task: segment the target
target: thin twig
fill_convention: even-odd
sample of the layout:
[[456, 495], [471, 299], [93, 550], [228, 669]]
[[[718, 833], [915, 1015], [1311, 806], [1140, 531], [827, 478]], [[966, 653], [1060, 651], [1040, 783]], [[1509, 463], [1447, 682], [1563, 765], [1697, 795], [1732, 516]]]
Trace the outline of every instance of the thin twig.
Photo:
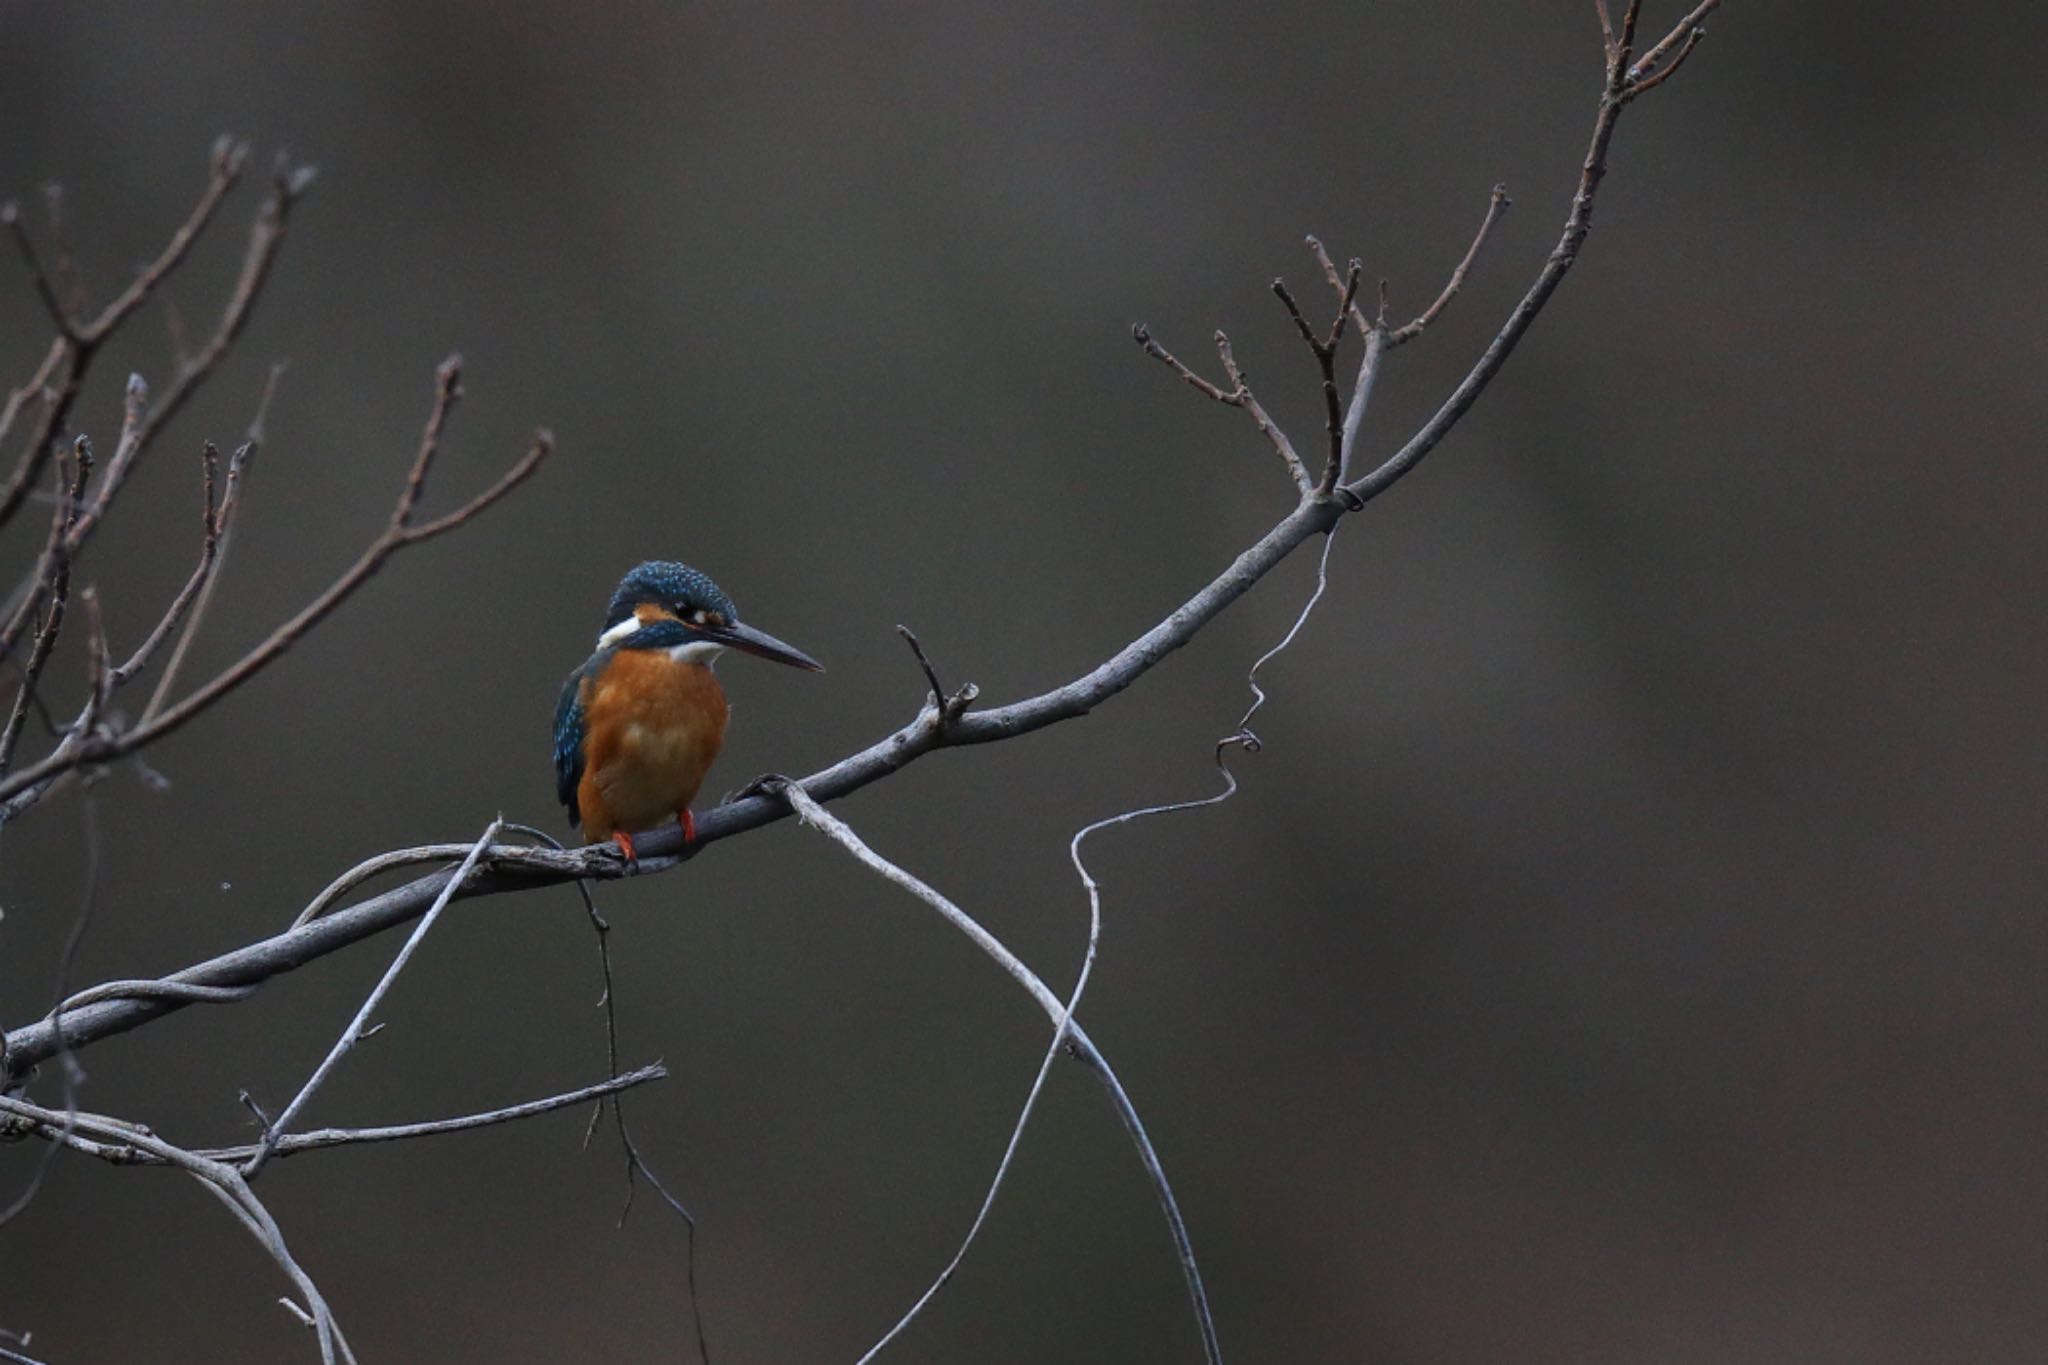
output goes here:
[[1214, 338], [1219, 357], [1239, 396], [1239, 403], [1253, 418], [1259, 429], [1282, 459], [1298, 489], [1305, 491], [1313, 484], [1306, 467], [1290, 440], [1261, 404], [1250, 387], [1247, 376], [1236, 360], [1230, 340], [1225, 332], [1218, 330]]
[[1233, 387], [1226, 391], [1199, 376], [1155, 340], [1143, 324], [1134, 324], [1132, 335], [1147, 354], [1161, 361], [1201, 393], [1228, 406], [1238, 407], [1247, 411], [1280, 456], [1299, 489], [1306, 492], [1314, 482], [1291, 442], [1258, 401], [1250, 388], [1245, 375], [1236, 363], [1228, 336], [1220, 329], [1213, 335], [1218, 353]]
[[432, 906], [428, 909], [325, 1058], [263, 1136], [262, 1142], [240, 1167], [243, 1179], [253, 1179], [275, 1152], [290, 1125], [346, 1053], [356, 1044], [373, 1014], [421, 942], [485, 852], [496, 839], [503, 823], [502, 818], [492, 820]]
[[69, 354], [65, 338], [59, 337], [52, 342], [41, 364], [26, 384], [10, 391], [4, 405], [0, 407], [0, 443], [7, 439], [20, 415], [30, 401], [42, 399], [59, 363]]
[[245, 435], [245, 442], [230, 462], [226, 485], [216, 516], [220, 529], [213, 565], [187, 617], [158, 681], [141, 713], [140, 723], [148, 723], [163, 711], [184, 662], [205, 619], [222, 578], [233, 541], [235, 516], [254, 457], [263, 442], [265, 416], [284, 369], [283, 363], [273, 365], [261, 399]]
[[[668, 1077], [668, 1069], [661, 1063], [652, 1063], [575, 1090], [493, 1110], [446, 1119], [369, 1128], [325, 1128], [279, 1138], [272, 1153], [277, 1158], [339, 1146], [396, 1141], [487, 1127], [572, 1107]], [[261, 1149], [261, 1143], [198, 1151], [199, 1155], [222, 1162], [239, 1163], [251, 1160]]]
[[[1125, 1090], [1107, 1060], [1078, 1021], [1071, 1018], [1066, 1003], [1001, 941], [934, 888], [875, 852], [848, 826], [823, 808], [802, 783], [782, 783], [775, 792], [805, 824], [822, 831], [866, 866], [920, 898], [969, 939], [1030, 994], [1058, 1030], [1064, 1029], [1071, 1047], [1109, 1091], [1146, 1170], [1172, 1234], [1202, 1333], [1210, 1365], [1221, 1365], [1207, 1302], [1183, 1219], [1158, 1157]], [[904, 1326], [901, 1321], [875, 1350]]]
[[80, 328], [59, 297], [55, 287], [29, 235], [18, 203], [10, 200], [0, 206], [0, 226], [4, 226], [13, 238], [39, 299], [55, 328], [61, 335], [76, 341], [80, 334]]
[[[1721, 4], [1723, 0], [1703, 0], [1663, 37], [1630, 66], [1626, 74], [1626, 81], [1632, 88], [1631, 97], [1641, 94], [1655, 83], [1644, 84], [1644, 78], [1657, 70], [1677, 47], [1688, 49], [1698, 41], [1704, 20]], [[1666, 75], [1675, 68], [1675, 63], [1663, 69]]]
[[[1072, 990], [1055, 1018], [1053, 1036], [1042, 1057], [978, 1209], [952, 1257], [899, 1319], [860, 1357], [857, 1365], [867, 1365], [894, 1339], [907, 1328], [957, 1272], [987, 1220], [1018, 1151], [1027, 1126], [1053, 1067], [1067, 1043], [1073, 1017], [1083, 997], [1098, 953], [1101, 928], [1100, 901], [1091, 897], [1089, 929], [1083, 959]], [[1213, 1331], [1205, 1305], [1198, 1305], [1197, 1318], [1205, 1331]], [[1190, 1282], [1194, 1292], [1200, 1293], [1199, 1275]], [[1210, 1358], [1219, 1359], [1213, 1349]]]
[[[72, 463], [59, 469], [59, 505], [55, 511], [51, 536], [38, 572], [38, 582], [23, 605], [24, 612], [33, 612], [39, 603], [46, 606], [44, 619], [31, 644], [16, 702], [0, 734], [0, 774], [9, 768], [33, 697], [64, 622], [68, 598], [71, 558], [64, 548], [65, 533], [76, 514], [80, 497], [93, 468], [90, 442], [81, 436], [75, 444]], [[9, 624], [9, 637], [3, 643], [11, 647], [13, 622]]]
[[[583, 1139], [586, 1148], [609, 1104], [626, 1164], [627, 1193], [618, 1218], [622, 1228], [633, 1204], [638, 1180], [644, 1179], [663, 1201], [682, 1220], [685, 1230], [685, 1287], [701, 1365], [710, 1365], [710, 1355], [697, 1278], [696, 1219], [686, 1206], [672, 1194], [644, 1158], [631, 1134], [620, 1093], [599, 1097]], [[594, 931], [598, 948], [603, 988], [600, 1003], [604, 1016], [608, 1072], [618, 1075], [618, 1035], [617, 1004], [609, 946], [610, 924], [599, 910], [586, 882], [578, 880], [574, 884]], [[556, 837], [532, 826], [508, 822], [504, 829], [536, 839], [557, 852], [567, 852]]]
[[139, 1126], [94, 1114], [54, 1111], [11, 1095], [0, 1095], [0, 1113], [33, 1125], [37, 1133], [56, 1144], [119, 1164], [133, 1164], [135, 1151], [189, 1174], [219, 1198], [265, 1249], [306, 1299], [324, 1365], [333, 1365], [337, 1359], [354, 1363], [355, 1357], [317, 1286], [292, 1256], [274, 1219], [235, 1167], [177, 1146]]
[[1632, 101], [1666, 81], [1676, 73], [1704, 37], [1706, 30], [1702, 27], [1693, 27], [1686, 35], [1682, 44], [1668, 62], [1648, 75], [1631, 81], [1620, 94], [1621, 101]]
[[[460, 368], [452, 359], [443, 369], [422, 443], [387, 528], [362, 553], [354, 564], [309, 604], [241, 658], [185, 698], [130, 727], [57, 750], [32, 767], [0, 779], [0, 803], [32, 790], [85, 763], [106, 761], [129, 754], [183, 726], [264, 669], [355, 592], [395, 553], [463, 526], [533, 474], [552, 449], [552, 435], [538, 430], [526, 455], [491, 486], [455, 512], [418, 526], [409, 523], [429, 466], [438, 450], [440, 433], [457, 390], [452, 382]], [[0, 818], [10, 818], [20, 807], [0, 808]]]
[[97, 344], [119, 327], [183, 261], [241, 175], [249, 154], [248, 144], [225, 136], [216, 139], [210, 153], [210, 178], [200, 200], [157, 258], [142, 270], [131, 284], [105, 307], [98, 316], [81, 328], [81, 340]]
[[221, 541], [226, 529], [225, 516], [232, 511], [234, 485], [253, 446], [246, 444], [237, 450], [229, 463], [227, 501], [216, 500], [217, 451], [210, 441], [203, 446], [203, 493], [202, 542], [199, 562], [162, 617], [127, 662], [114, 670], [110, 685], [120, 687], [142, 671], [165, 641], [176, 631], [217, 567]]
[[1417, 337], [1446, 309], [1463, 284], [1473, 264], [1497, 221], [1512, 204], [1504, 184], [1496, 184], [1491, 191], [1487, 211], [1465, 254], [1453, 271], [1439, 295], [1423, 313], [1390, 333], [1387, 344], [1395, 347]]
[[[309, 168], [293, 168], [282, 162], [274, 173], [271, 190], [260, 205], [250, 230], [242, 267], [217, 320], [214, 331], [198, 354], [184, 363], [156, 401], [136, 422], [130, 464], [145, 450], [219, 365], [245, 326], [276, 261], [292, 209], [309, 183]], [[121, 481], [110, 479], [72, 534], [74, 547], [93, 534], [125, 480], [125, 464]]]
[[1638, 0], [1630, 0], [1619, 35], [1610, 51], [1607, 86], [1603, 92], [1577, 186], [1560, 238], [1529, 288], [1474, 366], [1432, 417], [1399, 450], [1371, 472], [1341, 487], [1361, 504], [1380, 494], [1413, 469], [1451, 430], [1495, 377], [1575, 262], [1589, 232], [1597, 192], [1606, 172], [1608, 153], [1618, 119], [1628, 101], [1622, 99], [1627, 50], [1631, 44], [1639, 8]]

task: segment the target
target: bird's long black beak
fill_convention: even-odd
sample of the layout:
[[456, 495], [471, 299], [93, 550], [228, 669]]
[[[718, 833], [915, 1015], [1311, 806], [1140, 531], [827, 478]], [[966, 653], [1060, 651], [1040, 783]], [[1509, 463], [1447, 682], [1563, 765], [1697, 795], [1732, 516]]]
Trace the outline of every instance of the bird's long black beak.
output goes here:
[[810, 671], [824, 671], [824, 666], [802, 651], [764, 632], [734, 620], [720, 627], [702, 628], [703, 633], [733, 648], [773, 661]]

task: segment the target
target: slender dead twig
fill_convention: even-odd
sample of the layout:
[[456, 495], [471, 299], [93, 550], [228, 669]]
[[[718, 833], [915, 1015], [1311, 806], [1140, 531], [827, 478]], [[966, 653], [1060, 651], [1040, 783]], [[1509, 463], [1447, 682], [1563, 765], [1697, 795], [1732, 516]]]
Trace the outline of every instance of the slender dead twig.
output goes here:
[[82, 436], [76, 443], [69, 468], [60, 465], [58, 505], [54, 511], [51, 534], [34, 583], [17, 616], [0, 635], [0, 648], [11, 648], [16, 639], [14, 632], [25, 625], [39, 606], [46, 608], [43, 621], [33, 639], [15, 703], [0, 734], [0, 774], [9, 768], [39, 682], [63, 626], [68, 602], [71, 558], [64, 546], [66, 532], [78, 512], [79, 499], [92, 471], [92, 445]]
[[[922, 880], [875, 852], [846, 824], [830, 813], [799, 783], [783, 781], [773, 786], [774, 797], [785, 802], [804, 824], [820, 830], [867, 867], [921, 899], [968, 938], [1032, 996], [1076, 1055], [1107, 1089], [1144, 1166], [1172, 1235], [1211, 1365], [1220, 1365], [1209, 1307], [1184, 1220], [1156, 1152], [1127, 1093], [1105, 1057], [1062, 1000], [1028, 966], [976, 920]], [[958, 1266], [958, 1256], [907, 1315], [863, 1359], [869, 1358], [899, 1332]], [[968, 1235], [969, 1244], [987, 1213], [987, 1200]], [[1040, 1082], [1034, 1082], [1031, 1100], [1035, 1100]], [[1018, 1128], [1031, 1110], [1029, 1099]], [[1019, 1130], [1013, 1128], [1011, 1150]]]
[[1389, 346], [1399, 346], [1419, 336], [1449, 305], [1462, 286], [1493, 228], [1499, 219], [1512, 204], [1504, 184], [1496, 184], [1491, 191], [1487, 210], [1469, 246], [1436, 299], [1418, 316], [1390, 333], [1387, 340]]
[[[911, 1324], [957, 1272], [985, 1224], [1012, 1165], [1027, 1126], [1054, 1064], [1067, 1045], [1073, 1017], [1085, 992], [1099, 949], [1101, 922], [1099, 901], [1091, 899], [1089, 930], [1083, 959], [1071, 991], [1055, 1017], [1053, 1035], [1042, 1057], [978, 1209], [951, 1258], [899, 1319], [859, 1359], [856, 1365], [866, 1365]], [[1205, 1304], [1198, 1304], [1197, 1316], [1205, 1333], [1214, 1333]], [[1199, 1291], [1198, 1274], [1191, 1283]]]
[[[1707, 17], [1720, 6], [1723, 0], [1703, 0], [1626, 71], [1626, 82], [1632, 87], [1631, 98], [1654, 86], [1655, 82], [1644, 84], [1644, 78], [1655, 72], [1672, 56], [1675, 49], [1688, 50], [1697, 43], [1704, 31], [1703, 24]], [[1683, 60], [1683, 52], [1664, 71], [1665, 76], [1676, 68], [1677, 60]]]
[[[429, 468], [437, 453], [447, 416], [459, 394], [460, 357], [452, 357], [438, 369], [436, 396], [418, 451], [385, 530], [361, 553], [356, 562], [311, 602], [240, 659], [183, 699], [124, 729], [83, 737], [76, 744], [64, 745], [33, 766], [0, 779], [0, 802], [11, 803], [25, 793], [34, 793], [59, 776], [86, 763], [103, 762], [129, 754], [178, 729], [255, 676], [352, 595], [395, 553], [463, 526], [533, 474], [552, 449], [552, 434], [538, 430], [526, 455], [494, 483], [450, 514], [419, 524], [412, 519]], [[0, 806], [0, 822], [18, 813], [19, 805]]]
[[29, 235], [18, 204], [12, 200], [0, 205], [0, 226], [4, 226], [12, 237], [40, 301], [60, 335], [76, 341], [79, 333], [78, 325], [61, 299]]
[[[1102, 924], [1101, 888], [1081, 857], [1081, 844], [1097, 831], [1143, 818], [1219, 805], [1234, 796], [1239, 786], [1224, 756], [1233, 746], [1255, 753], [1261, 745], [1249, 722], [1268, 699], [1256, 680], [1263, 666], [1290, 646], [1327, 589], [1329, 556], [1335, 533], [1333, 528], [1319, 557], [1316, 586], [1282, 639], [1253, 663], [1246, 679], [1255, 698], [1233, 732], [1215, 745], [1215, 760], [1225, 786], [1211, 796], [1130, 810], [1084, 825], [1071, 839], [1068, 853], [1088, 899], [1090, 919], [1087, 948], [1073, 990], [1056, 1014], [1054, 1038], [1040, 1064], [981, 1203], [956, 1251], [918, 1298], [860, 1358], [856, 1365], [867, 1365], [908, 1327], [956, 1274], [992, 1210], [1054, 1062], [1064, 1045], [1097, 956]], [[810, 803], [827, 824], [800, 808], [802, 822], [817, 825], [871, 868], [917, 894], [956, 923], [965, 913], [915, 876], [879, 857], [847, 827]], [[1162, 1171], [1159, 1179], [1194, 1304], [1207, 1360], [1220, 1363], [1221, 1350], [1191, 1247], [1177, 1217]], [[789, 783], [776, 787], [798, 801]], [[1147, 1169], [1156, 1169], [1156, 1154], [1151, 1154]]]
[[10, 390], [4, 405], [0, 405], [0, 442], [5, 442], [19, 417], [30, 401], [43, 399], [59, 364], [68, 357], [69, 353], [65, 338], [60, 336], [52, 341], [44, 359], [30, 379], [20, 387]]
[[354, 1363], [355, 1357], [316, 1284], [293, 1257], [276, 1222], [234, 1165], [186, 1150], [137, 1125], [74, 1110], [55, 1111], [11, 1095], [0, 1095], [0, 1115], [28, 1125], [29, 1130], [59, 1145], [118, 1164], [133, 1164], [135, 1151], [154, 1158], [156, 1163], [182, 1170], [220, 1199], [296, 1285], [308, 1308], [296, 1311], [313, 1326], [324, 1365], [334, 1365], [337, 1359]]
[[272, 366], [258, 406], [245, 433], [245, 440], [229, 470], [228, 482], [215, 515], [220, 529], [213, 565], [187, 616], [163, 670], [140, 716], [143, 723], [154, 719], [164, 709], [184, 661], [204, 621], [222, 577], [232, 543], [235, 518], [245, 481], [265, 438], [265, 419], [286, 366], [280, 362]]
[[[242, 173], [247, 146], [224, 137], [216, 141], [210, 157], [209, 178], [197, 204], [163, 250], [128, 287], [90, 321], [80, 321], [60, 301], [12, 204], [0, 208], [0, 219], [11, 231], [58, 333], [38, 378], [37, 389], [45, 394], [42, 417], [0, 495], [0, 525], [11, 518], [28, 495], [50, 455], [52, 439], [60, 432], [98, 351], [185, 259]], [[282, 236], [285, 213], [310, 182], [310, 171], [283, 167], [251, 230], [249, 255], [207, 355], [181, 367], [178, 379], [138, 436], [137, 452], [219, 360], [250, 313]], [[104, 513], [104, 508], [88, 517], [85, 535]], [[108, 498], [121, 481], [109, 483]]]
[[[109, 686], [116, 688], [125, 684], [146, 667], [155, 653], [176, 629], [208, 581], [218, 561], [219, 544], [225, 528], [223, 511], [233, 505], [216, 498], [217, 451], [210, 441], [204, 445], [202, 458], [203, 474], [202, 539], [199, 564], [129, 660], [111, 671]], [[230, 494], [251, 448], [245, 444], [230, 460], [227, 478]]]
[[1280, 456], [1299, 490], [1305, 493], [1313, 487], [1314, 481], [1290, 440], [1258, 401], [1236, 361], [1228, 336], [1220, 329], [1213, 335], [1219, 356], [1233, 387], [1226, 391], [1198, 375], [1154, 339], [1144, 324], [1135, 324], [1132, 329], [1133, 338], [1147, 354], [1162, 362], [1198, 391], [1218, 402], [1245, 410]]
[[[397, 1141], [493, 1126], [584, 1104], [669, 1077], [667, 1067], [655, 1062], [578, 1089], [493, 1110], [446, 1119], [367, 1128], [325, 1128], [278, 1138], [272, 1154], [279, 1158], [332, 1147]], [[239, 1163], [252, 1160], [261, 1149], [261, 1143], [198, 1151], [199, 1155], [222, 1162]]]
[[495, 841], [503, 824], [502, 816], [490, 823], [428, 911], [424, 915], [327, 1055], [278, 1118], [268, 1126], [258, 1147], [240, 1166], [243, 1179], [253, 1179], [272, 1156], [294, 1120], [347, 1052], [359, 1041], [371, 1017], [419, 945], [489, 846]]

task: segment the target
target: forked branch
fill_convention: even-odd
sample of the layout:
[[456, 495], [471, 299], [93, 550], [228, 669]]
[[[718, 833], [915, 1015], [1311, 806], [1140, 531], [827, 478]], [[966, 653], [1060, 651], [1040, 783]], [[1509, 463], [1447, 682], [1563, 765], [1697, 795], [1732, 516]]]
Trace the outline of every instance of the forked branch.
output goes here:
[[[180, 728], [258, 674], [357, 591], [398, 551], [437, 537], [468, 523], [532, 475], [552, 450], [552, 435], [538, 430], [526, 454], [489, 487], [450, 514], [419, 524], [413, 519], [426, 477], [438, 452], [446, 420], [460, 394], [460, 359], [452, 356], [437, 371], [436, 396], [417, 452], [386, 528], [330, 586], [243, 657], [182, 700], [123, 730], [93, 732], [57, 749], [38, 764], [0, 779], [0, 803], [17, 802], [23, 794], [39, 792], [56, 778], [85, 764], [101, 763], [129, 754]], [[18, 805], [0, 806], [0, 820], [18, 812]]]

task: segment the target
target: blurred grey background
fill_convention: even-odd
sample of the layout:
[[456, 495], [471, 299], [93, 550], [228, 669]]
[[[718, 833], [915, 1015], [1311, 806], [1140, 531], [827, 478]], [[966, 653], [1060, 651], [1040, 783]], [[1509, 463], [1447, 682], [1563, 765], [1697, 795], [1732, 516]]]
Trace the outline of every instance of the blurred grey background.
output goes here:
[[[2034, 7], [1730, 4], [1690, 67], [1624, 120], [1588, 251], [1505, 374], [1428, 466], [1341, 531], [1321, 612], [1264, 679], [1273, 697], [1232, 805], [1113, 832], [1094, 846], [1109, 921], [1085, 1018], [1128, 1080], [1181, 1192], [1234, 1361], [2036, 1361], [2048, 1354], [2044, 812], [2043, 111]], [[98, 787], [98, 904], [70, 983], [167, 970], [275, 930], [340, 869], [385, 847], [473, 837], [494, 813], [554, 825], [547, 727], [620, 572], [647, 555], [701, 564], [762, 624], [829, 662], [823, 678], [731, 660], [734, 734], [711, 790], [823, 765], [912, 715], [924, 686], [892, 626], [910, 623], [948, 674], [1005, 701], [1069, 678], [1161, 616], [1285, 511], [1286, 482], [1249, 421], [1199, 400], [1129, 343], [1135, 319], [1192, 359], [1222, 325], [1274, 411], [1315, 444], [1315, 374], [1265, 287], [1275, 273], [1317, 295], [1304, 232], [1387, 277], [1399, 312], [1429, 300], [1501, 179], [1517, 202], [1454, 311], [1386, 372], [1368, 443], [1389, 450], [1461, 376], [1555, 241], [1590, 124], [1601, 59], [1591, 5], [500, 5], [384, 2], [0, 7], [0, 192], [61, 180], [89, 282], [104, 299], [185, 214], [223, 129], [321, 167], [242, 346], [144, 467], [82, 572], [102, 586], [116, 642], [136, 638], [190, 567], [197, 444], [239, 437], [273, 358], [291, 362], [193, 679], [231, 659], [332, 578], [388, 515], [444, 353], [467, 356], [467, 393], [428, 501], [453, 507], [552, 425], [557, 459], [480, 525], [395, 560], [364, 593], [231, 703], [149, 753], [165, 793], [124, 766]], [[676, 1076], [629, 1102], [647, 1157], [697, 1213], [703, 1312], [717, 1362], [850, 1360], [896, 1318], [964, 1231], [1044, 1043], [1042, 1019], [959, 939], [817, 836], [783, 823], [643, 884], [608, 887], [626, 1064], [665, 1058]], [[689, 1359], [681, 1226], [645, 1196], [621, 1232], [618, 1149], [565, 1113], [512, 1128], [280, 1163], [261, 1187], [366, 1361]], [[1282, 633], [1313, 579], [1301, 555], [1135, 690], [1084, 720], [1012, 744], [936, 756], [843, 804], [854, 826], [979, 914], [1058, 984], [1079, 964], [1086, 909], [1064, 842], [1087, 819], [1210, 790], [1209, 748], [1243, 709], [1245, 665]], [[984, 1239], [894, 1361], [1186, 1361], [1198, 1351], [1165, 1232], [1106, 1104], [1062, 1067]], [[53, 1364], [308, 1359], [273, 1268], [189, 1180], [62, 1157], [31, 1210], [0, 1236], [0, 1322]], [[357, 1124], [437, 1116], [573, 1087], [604, 1073], [595, 947], [573, 894], [554, 891], [464, 906], [443, 924], [309, 1118]], [[88, 1052], [82, 1102], [198, 1144], [249, 1136], [237, 1090], [283, 1104], [397, 947], [388, 937], [276, 982], [246, 1005], [186, 1013]], [[73, 792], [0, 838], [0, 1023], [41, 1014], [84, 889], [86, 808]], [[170, 348], [157, 310], [103, 363], [76, 420], [110, 437], [126, 370], [162, 377]], [[168, 294], [196, 333], [232, 276], [249, 190]], [[0, 266], [0, 362], [18, 383], [47, 339], [33, 293]], [[0, 1199], [29, 1179], [37, 1150], [0, 1150]]]

